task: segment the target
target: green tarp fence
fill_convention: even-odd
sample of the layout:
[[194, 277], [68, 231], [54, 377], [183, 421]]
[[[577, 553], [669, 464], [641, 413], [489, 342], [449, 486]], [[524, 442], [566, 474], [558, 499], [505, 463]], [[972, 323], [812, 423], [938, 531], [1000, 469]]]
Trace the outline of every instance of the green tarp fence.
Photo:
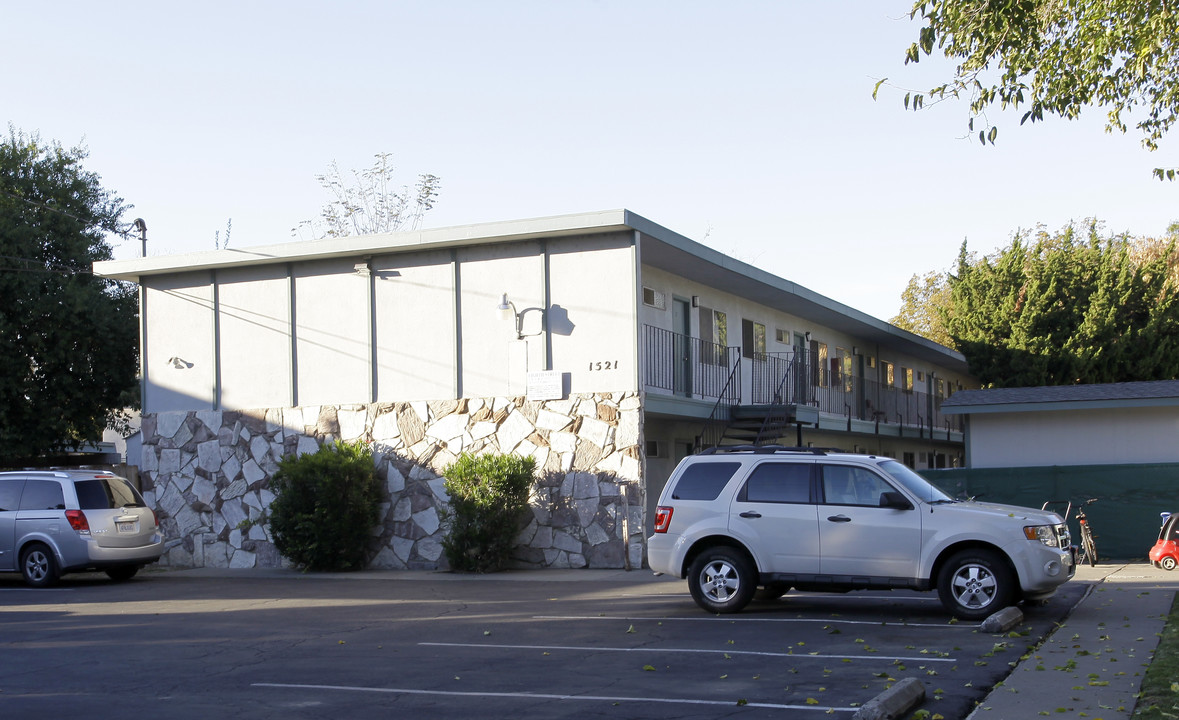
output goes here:
[[[982, 502], [993, 502], [1040, 508], [1045, 501], [1072, 500], [1076, 504], [1090, 498], [1098, 498], [1096, 502], [1085, 508], [1101, 560], [1144, 560], [1160, 533], [1160, 512], [1179, 512], [1179, 463], [1145, 464], [966, 469], [920, 470], [920, 474], [954, 497], [973, 497]], [[1079, 528], [1075, 519], [1069, 518], [1074, 544], [1080, 545]], [[1058, 512], [1063, 512], [1063, 506], [1049, 506]]]

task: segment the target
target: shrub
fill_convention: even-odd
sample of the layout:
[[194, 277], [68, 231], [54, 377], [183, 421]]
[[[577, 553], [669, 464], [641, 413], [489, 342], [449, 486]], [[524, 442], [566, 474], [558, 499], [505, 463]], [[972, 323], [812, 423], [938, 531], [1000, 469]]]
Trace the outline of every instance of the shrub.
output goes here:
[[382, 488], [377, 478], [371, 454], [362, 443], [337, 443], [324, 444], [317, 452], [282, 459], [270, 485], [276, 496], [269, 509], [271, 531], [277, 550], [304, 569], [332, 571], [361, 569], [366, 564], [373, 528], [378, 522]]
[[450, 497], [450, 507], [443, 515], [448, 532], [442, 543], [452, 569], [473, 572], [490, 572], [504, 569], [508, 564], [523, 518], [529, 507], [528, 501], [535, 468], [535, 458], [507, 455], [482, 455], [477, 457], [465, 453], [444, 470], [445, 488]]

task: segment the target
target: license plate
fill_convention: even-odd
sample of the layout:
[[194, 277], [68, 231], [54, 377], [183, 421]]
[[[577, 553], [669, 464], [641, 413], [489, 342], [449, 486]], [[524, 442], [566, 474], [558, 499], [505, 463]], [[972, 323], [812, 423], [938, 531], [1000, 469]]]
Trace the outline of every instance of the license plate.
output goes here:
[[137, 522], [133, 521], [128, 521], [126, 522], [117, 522], [116, 525], [117, 532], [124, 533], [133, 533], [137, 531]]

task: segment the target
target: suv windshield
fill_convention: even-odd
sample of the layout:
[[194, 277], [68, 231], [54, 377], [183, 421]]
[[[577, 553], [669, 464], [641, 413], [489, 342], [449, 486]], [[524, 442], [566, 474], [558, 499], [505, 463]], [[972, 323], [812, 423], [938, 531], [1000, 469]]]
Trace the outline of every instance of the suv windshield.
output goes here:
[[893, 460], [880, 463], [879, 467], [902, 485], [911, 493], [923, 501], [932, 503], [941, 502], [955, 502], [951, 498], [924, 478], [900, 462]]

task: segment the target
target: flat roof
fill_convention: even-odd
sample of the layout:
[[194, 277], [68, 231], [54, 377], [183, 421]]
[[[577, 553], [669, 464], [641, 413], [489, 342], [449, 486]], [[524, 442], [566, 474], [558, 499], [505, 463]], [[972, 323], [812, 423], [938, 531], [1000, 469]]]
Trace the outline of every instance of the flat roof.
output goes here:
[[946, 414], [973, 414], [1132, 407], [1163, 406], [1179, 405], [1179, 380], [1162, 380], [1115, 383], [962, 390], [942, 402], [941, 411]]
[[417, 251], [612, 232], [639, 232], [641, 262], [789, 313], [870, 342], [886, 344], [912, 356], [961, 373], [969, 372], [962, 354], [717, 251], [625, 209], [612, 210], [431, 229], [306, 241], [94, 263], [96, 275], [136, 282], [145, 277], [196, 271]]

